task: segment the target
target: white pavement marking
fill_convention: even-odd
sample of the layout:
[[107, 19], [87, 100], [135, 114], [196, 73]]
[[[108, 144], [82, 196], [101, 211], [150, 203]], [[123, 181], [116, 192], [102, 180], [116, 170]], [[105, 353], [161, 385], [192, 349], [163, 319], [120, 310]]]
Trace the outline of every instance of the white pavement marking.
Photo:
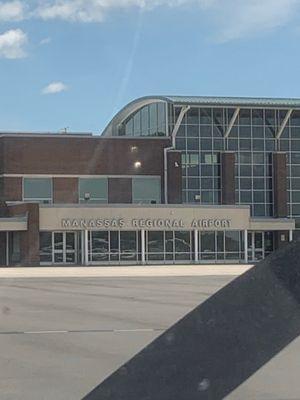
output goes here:
[[6, 331], [0, 332], [0, 335], [18, 335], [22, 334], [26, 335], [35, 334], [65, 334], [88, 333], [135, 333], [152, 332], [165, 331], [166, 328], [142, 328], [138, 329], [108, 329], [76, 330], [52, 330], [30, 331]]
[[225, 264], [221, 265], [171, 265], [145, 266], [107, 267], [103, 266], [95, 267], [26, 267], [13, 268], [9, 267], [0, 268], [0, 278], [73, 278], [96, 277], [104, 278], [123, 277], [167, 277], [202, 276], [222, 275], [233, 276], [239, 275], [245, 272], [253, 266], [251, 265], [234, 264], [236, 265]]

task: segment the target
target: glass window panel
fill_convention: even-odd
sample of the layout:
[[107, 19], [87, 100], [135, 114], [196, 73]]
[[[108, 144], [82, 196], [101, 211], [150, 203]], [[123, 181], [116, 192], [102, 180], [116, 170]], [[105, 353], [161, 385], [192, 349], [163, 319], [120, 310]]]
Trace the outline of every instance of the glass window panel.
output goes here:
[[63, 233], [61, 232], [55, 232], [54, 235], [54, 250], [59, 250], [59, 251], [61, 250], [62, 252], [63, 248]]
[[224, 150], [224, 140], [222, 139], [214, 139], [213, 142], [213, 146], [214, 150]]
[[213, 111], [213, 116], [214, 124], [222, 126], [224, 123], [224, 113], [222, 108], [214, 108]]
[[251, 140], [249, 139], [240, 139], [239, 144], [241, 150], [251, 150]]
[[201, 188], [204, 189], [213, 189], [213, 179], [211, 178], [202, 178], [201, 181]]
[[249, 152], [243, 152], [239, 153], [239, 159], [241, 164], [251, 164], [252, 160], [251, 153]]
[[262, 165], [254, 165], [253, 168], [253, 175], [256, 176], [264, 176], [264, 166]]
[[190, 232], [188, 231], [176, 231], [175, 234], [175, 252], [178, 253], [189, 253], [191, 249], [190, 236]]
[[216, 232], [217, 238], [217, 252], [223, 252], [224, 250], [224, 232], [220, 231], [221, 232]]
[[158, 122], [159, 131], [163, 134], [166, 134], [166, 105], [164, 102], [161, 102], [157, 103]]
[[251, 176], [252, 174], [252, 169], [250, 165], [241, 165], [240, 168], [240, 175], [243, 176]]
[[150, 131], [150, 135], [156, 135], [158, 126], [157, 115], [157, 104], [150, 104], [149, 107]]
[[232, 139], [228, 139], [228, 149], [231, 150], [238, 150], [238, 140]]
[[252, 129], [252, 134], [254, 138], [256, 138], [263, 139], [264, 137], [264, 130], [263, 126], [259, 127], [255, 127], [255, 125]]
[[159, 177], [155, 178], [132, 178], [132, 191], [133, 203], [154, 203], [161, 204], [161, 182]]
[[47, 262], [52, 263], [52, 232], [40, 232], [40, 261], [43, 262]]
[[291, 125], [294, 126], [300, 126], [300, 111], [298, 110], [294, 110], [291, 116], [290, 121]]
[[300, 164], [300, 153], [292, 153], [291, 156], [291, 163], [294, 164]]
[[147, 106], [141, 109], [141, 135], [148, 135], [149, 127], [149, 107]]
[[203, 124], [211, 124], [212, 122], [212, 110], [208, 108], [204, 108], [200, 109], [200, 123]]
[[199, 109], [197, 108], [192, 108], [188, 111], [187, 116], [187, 124], [199, 124]]
[[79, 178], [79, 186], [80, 202], [91, 202], [95, 201], [96, 202], [107, 203], [108, 199], [108, 182], [107, 178]]
[[225, 251], [228, 252], [239, 252], [240, 246], [240, 238], [239, 231], [225, 231]]
[[203, 137], [212, 137], [212, 126], [210, 125], [201, 125], [200, 128], [200, 136]]
[[211, 231], [206, 231], [208, 232], [201, 232], [200, 235], [200, 248], [202, 253], [207, 252], [215, 252], [215, 232]]
[[253, 150], [264, 151], [264, 140], [254, 139], [253, 140]]
[[165, 245], [166, 253], [173, 253], [174, 249], [174, 232], [170, 232], [166, 231], [165, 234]]
[[50, 178], [24, 178], [23, 181], [23, 190], [24, 200], [46, 200], [51, 201], [52, 199], [52, 179]]
[[70, 250], [74, 251], [75, 249], [75, 234], [72, 232], [66, 232], [66, 250]]
[[254, 204], [253, 209], [253, 215], [256, 216], [265, 216], [265, 208], [264, 204]]
[[241, 203], [245, 203], [247, 204], [252, 202], [252, 192], [250, 191], [240, 191], [240, 201]]
[[164, 232], [162, 231], [149, 231], [148, 234], [148, 252], [160, 253], [164, 253]]
[[201, 203], [204, 204], [213, 204], [214, 202], [214, 196], [212, 191], [201, 191]]
[[134, 116], [133, 121], [134, 119], [134, 136], [140, 136], [141, 134], [141, 116], [140, 112], [137, 112]]
[[199, 128], [198, 124], [197, 126], [190, 125], [192, 126], [187, 126], [187, 136], [190, 137], [197, 137], [198, 139], [199, 135]]
[[280, 150], [283, 151], [289, 151], [290, 143], [290, 141], [288, 140], [284, 140], [280, 139], [279, 142]]
[[126, 135], [128, 136], [132, 136], [133, 134], [133, 119], [131, 118], [126, 124]]
[[188, 181], [188, 188], [191, 189], [199, 189], [200, 187], [200, 180], [197, 178], [189, 178]]
[[250, 190], [252, 187], [252, 179], [250, 178], [241, 178], [240, 181], [240, 187], [241, 189], [245, 189]]
[[253, 163], [256, 164], [264, 164], [264, 153], [262, 152], [253, 152]]
[[241, 109], [239, 113], [239, 124], [242, 125], [250, 125], [251, 123], [251, 116], [250, 109]]
[[300, 203], [300, 191], [293, 191], [292, 194], [292, 201], [295, 203]]
[[265, 145], [265, 150], [268, 151], [274, 151], [275, 149], [275, 141], [273, 140], [266, 140]]
[[253, 195], [254, 202], [261, 203], [265, 202], [265, 200], [264, 191], [255, 191], [254, 190]]
[[188, 138], [187, 141], [187, 149], [190, 150], [199, 150], [199, 139], [197, 138]]
[[292, 178], [292, 189], [295, 190], [300, 190], [300, 178]]
[[265, 129], [265, 137], [268, 138], [274, 138], [276, 134], [276, 128], [273, 126], [266, 126]]
[[242, 138], [251, 138], [251, 127], [249, 126], [240, 126], [239, 131], [239, 137]]
[[300, 151], [300, 140], [292, 140], [291, 143], [291, 151]]
[[91, 231], [92, 239], [92, 253], [108, 253], [109, 249], [108, 231], [93, 231], [92, 233]]
[[[118, 255], [119, 253], [119, 232], [117, 231], [111, 231], [110, 234], [110, 253]], [[116, 261], [116, 258], [115, 259]]]
[[262, 109], [253, 109], [252, 112], [252, 121], [253, 125], [263, 125], [264, 123], [264, 114]]
[[210, 139], [201, 139], [200, 142], [200, 149], [203, 150], [212, 150], [212, 140]]
[[213, 128], [213, 136], [216, 138], [220, 138], [224, 136], [224, 130], [223, 126], [219, 125], [214, 125]]
[[136, 232], [134, 231], [121, 231], [120, 234], [120, 241], [121, 259], [124, 260], [136, 260], [137, 256], [137, 239]]
[[264, 189], [265, 183], [264, 178], [254, 178], [253, 181], [253, 189]]
[[275, 123], [275, 110], [273, 109], [268, 109], [270, 110], [265, 110], [265, 124], [268, 125], [273, 125], [274, 127]]
[[210, 165], [201, 165], [201, 175], [204, 176], [212, 176], [213, 174], [213, 167]]

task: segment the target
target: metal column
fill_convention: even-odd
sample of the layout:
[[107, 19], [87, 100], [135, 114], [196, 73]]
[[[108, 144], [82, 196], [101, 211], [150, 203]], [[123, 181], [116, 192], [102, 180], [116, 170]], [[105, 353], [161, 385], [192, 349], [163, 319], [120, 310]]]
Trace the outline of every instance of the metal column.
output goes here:
[[6, 232], [6, 265], [8, 268], [9, 264], [9, 232]]
[[88, 237], [89, 231], [85, 230], [84, 233], [84, 258], [85, 262], [84, 263], [86, 266], [89, 265], [89, 254], [88, 241]]
[[244, 260], [247, 265], [248, 262], [248, 232], [246, 229], [244, 232]]
[[199, 242], [198, 238], [199, 240], [198, 230], [194, 230], [194, 246], [195, 258], [195, 262], [196, 264], [199, 260]]
[[292, 242], [293, 240], [293, 230], [289, 230], [289, 242]]
[[145, 230], [141, 230], [141, 256], [142, 264], [144, 265], [146, 263], [145, 250]]

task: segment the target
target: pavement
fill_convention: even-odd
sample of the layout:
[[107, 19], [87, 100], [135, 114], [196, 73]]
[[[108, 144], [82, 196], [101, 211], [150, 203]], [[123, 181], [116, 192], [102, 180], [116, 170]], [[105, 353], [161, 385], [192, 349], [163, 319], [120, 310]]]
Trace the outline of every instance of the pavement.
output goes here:
[[53, 267], [40, 267], [0, 268], [0, 278], [40, 278], [83, 277], [167, 277], [172, 276], [176, 277], [191, 276], [214, 276], [218, 275], [233, 276], [239, 275], [247, 271], [253, 265], [245, 264], [211, 264], [209, 265], [172, 265], [138, 266], [107, 266], [85, 267], [81, 266]]
[[[196, 306], [232, 280], [234, 275], [212, 275], [208, 274], [203, 276], [125, 277], [33, 277], [20, 278], [8, 277], [0, 281], [0, 400], [71, 400], [82, 399], [90, 390]], [[228, 400], [288, 400], [300, 400], [300, 340], [297, 339], [226, 398]]]

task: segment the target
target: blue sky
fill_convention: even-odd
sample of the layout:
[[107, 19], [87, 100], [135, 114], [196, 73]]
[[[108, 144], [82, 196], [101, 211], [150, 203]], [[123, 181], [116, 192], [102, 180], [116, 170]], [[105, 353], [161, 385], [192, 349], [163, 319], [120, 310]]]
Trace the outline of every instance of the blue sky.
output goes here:
[[89, 131], [100, 133], [111, 118], [122, 106], [137, 97], [156, 94], [277, 97], [299, 97], [300, 53], [299, 0], [103, 0], [16, 0], [0, 2], [0, 131], [58, 131], [66, 126], [71, 131]]

